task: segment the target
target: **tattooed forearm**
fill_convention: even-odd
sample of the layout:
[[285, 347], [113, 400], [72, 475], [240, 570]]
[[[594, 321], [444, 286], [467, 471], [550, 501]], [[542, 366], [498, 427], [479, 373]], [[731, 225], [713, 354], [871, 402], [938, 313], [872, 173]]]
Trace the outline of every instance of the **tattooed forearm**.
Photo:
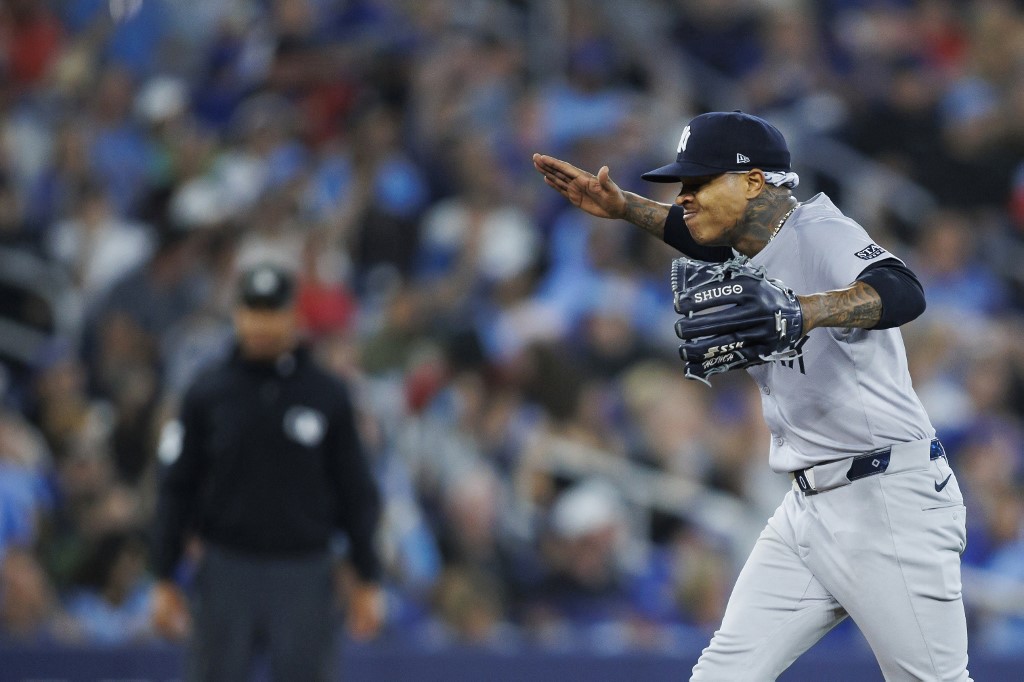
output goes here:
[[798, 296], [803, 312], [805, 334], [815, 327], [871, 328], [880, 320], [883, 308], [880, 297], [870, 285], [859, 281], [843, 289], [805, 296]]
[[659, 239], [664, 239], [664, 229], [670, 206], [640, 196], [626, 191], [626, 206], [624, 219], [643, 229]]

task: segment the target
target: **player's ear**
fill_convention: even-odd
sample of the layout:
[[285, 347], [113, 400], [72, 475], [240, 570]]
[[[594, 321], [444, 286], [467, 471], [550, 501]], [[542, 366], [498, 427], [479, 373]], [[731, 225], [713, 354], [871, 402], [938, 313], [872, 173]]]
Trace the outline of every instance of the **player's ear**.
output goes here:
[[754, 168], [745, 175], [745, 190], [747, 199], [752, 199], [758, 196], [764, 188], [766, 184], [765, 176], [762, 170]]

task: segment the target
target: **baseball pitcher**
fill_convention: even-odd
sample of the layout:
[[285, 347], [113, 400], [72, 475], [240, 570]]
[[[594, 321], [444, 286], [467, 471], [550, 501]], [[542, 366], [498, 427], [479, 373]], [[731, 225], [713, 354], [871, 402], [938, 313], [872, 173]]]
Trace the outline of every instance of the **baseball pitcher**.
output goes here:
[[774, 471], [790, 474], [793, 486], [761, 534], [736, 582], [720, 627], [694, 667], [691, 680], [772, 680], [839, 622], [850, 616], [865, 635], [887, 680], [969, 680], [966, 624], [961, 592], [960, 557], [966, 544], [965, 509], [957, 481], [928, 417], [912, 387], [899, 326], [919, 316], [925, 305], [921, 284], [901, 260], [876, 243], [822, 193], [800, 204], [790, 191], [799, 183], [783, 134], [765, 120], [740, 112], [711, 112], [693, 118], [680, 135], [675, 162], [642, 175], [648, 181], [682, 183], [673, 206], [620, 190], [604, 166], [594, 175], [558, 159], [537, 154], [532, 161], [547, 183], [588, 214], [630, 221], [686, 254], [672, 264], [671, 282], [684, 375], [706, 383], [717, 373], [744, 368], [760, 388], [764, 417], [772, 435], [769, 462]]

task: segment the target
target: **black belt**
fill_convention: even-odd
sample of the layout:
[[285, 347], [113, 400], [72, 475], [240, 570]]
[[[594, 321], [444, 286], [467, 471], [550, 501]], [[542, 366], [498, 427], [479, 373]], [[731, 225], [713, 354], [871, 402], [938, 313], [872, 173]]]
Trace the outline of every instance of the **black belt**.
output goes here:
[[[851, 482], [866, 477], [885, 472], [889, 465], [891, 453], [891, 447], [887, 447], [866, 454], [855, 456], [845, 477]], [[804, 473], [810, 468], [797, 470], [791, 473], [804, 495], [818, 494], [818, 490], [813, 489]], [[945, 456], [945, 452], [940, 440], [936, 438], [931, 440], [930, 449], [930, 460], [934, 460]]]

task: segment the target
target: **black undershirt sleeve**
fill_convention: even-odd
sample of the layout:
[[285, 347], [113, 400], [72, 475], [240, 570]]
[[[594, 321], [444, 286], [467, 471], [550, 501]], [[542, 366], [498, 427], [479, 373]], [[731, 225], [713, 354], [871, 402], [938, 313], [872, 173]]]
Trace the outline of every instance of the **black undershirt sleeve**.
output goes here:
[[920, 316], [925, 309], [926, 305], [923, 287], [914, 273], [896, 258], [889, 258], [866, 267], [856, 279], [870, 285], [879, 295], [883, 308], [880, 320], [872, 329], [886, 329], [900, 326]]
[[683, 207], [674, 204], [669, 210], [664, 229], [664, 242], [688, 256], [699, 260], [711, 262], [723, 262], [733, 257], [732, 249], [728, 247], [712, 247], [700, 245], [694, 240], [686, 226], [683, 217]]

